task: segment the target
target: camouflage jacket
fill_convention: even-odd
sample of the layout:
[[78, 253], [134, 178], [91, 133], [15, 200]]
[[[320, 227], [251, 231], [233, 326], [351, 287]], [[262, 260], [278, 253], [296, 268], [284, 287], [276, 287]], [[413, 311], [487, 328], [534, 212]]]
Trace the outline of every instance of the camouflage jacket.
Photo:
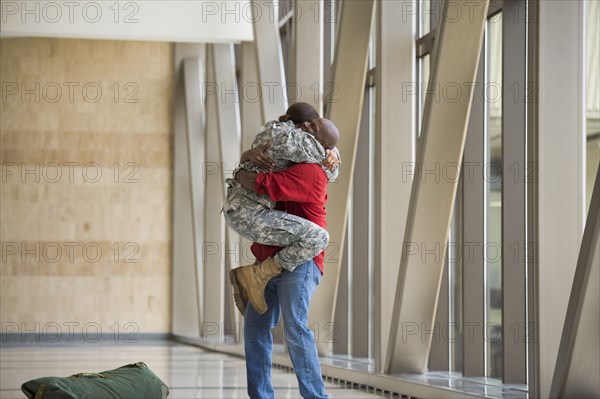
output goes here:
[[[273, 171], [277, 171], [286, 169], [292, 166], [296, 163], [313, 163], [320, 164], [326, 174], [329, 182], [333, 181], [337, 178], [339, 171], [339, 166], [331, 170], [320, 163], [326, 158], [325, 148], [312, 135], [300, 129], [295, 127], [292, 121], [285, 122], [271, 121], [262, 127], [257, 135], [252, 145], [253, 149], [270, 142], [271, 146], [265, 151], [274, 160], [275, 164]], [[246, 162], [240, 166], [247, 170], [258, 173], [266, 172], [257, 167], [250, 162]], [[336, 153], [339, 159], [339, 154], [335, 148]]]
[[[272, 171], [277, 171], [286, 169], [297, 163], [311, 163], [320, 164], [327, 176], [329, 182], [334, 181], [337, 177], [339, 173], [339, 164], [332, 171], [320, 163], [326, 158], [325, 149], [312, 135], [300, 129], [295, 127], [292, 121], [282, 122], [274, 121], [270, 121], [261, 128], [252, 145], [253, 149], [270, 142], [271, 146], [265, 151], [273, 160], [275, 165]], [[231, 192], [237, 192], [269, 207], [273, 209], [274, 203], [269, 199], [254, 193], [253, 194], [240, 192], [241, 186], [235, 179], [227, 179], [226, 182], [230, 188], [235, 188]], [[267, 172], [259, 168], [252, 163], [247, 161], [234, 170], [233, 177], [240, 168], [253, 172], [260, 173]], [[336, 155], [340, 158], [339, 152], [334, 148]]]

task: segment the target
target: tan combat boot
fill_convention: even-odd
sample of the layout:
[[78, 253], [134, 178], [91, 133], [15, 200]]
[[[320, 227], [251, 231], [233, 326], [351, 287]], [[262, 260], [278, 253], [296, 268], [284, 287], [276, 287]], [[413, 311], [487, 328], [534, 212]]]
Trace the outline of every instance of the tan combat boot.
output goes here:
[[230, 272], [230, 281], [233, 286], [234, 290], [233, 296], [236, 307], [243, 317], [245, 316], [246, 306], [248, 300], [245, 291], [240, 288], [234, 281], [235, 275]]
[[[263, 314], [267, 311], [268, 307], [265, 300], [264, 291], [269, 280], [273, 277], [280, 274], [283, 270], [271, 256], [262, 262], [256, 265], [249, 265], [236, 268], [229, 272], [230, 281], [234, 288], [234, 298], [236, 298], [236, 293], [242, 303], [244, 296], [251, 303], [255, 311], [259, 314]], [[241, 310], [236, 301], [236, 305], [241, 312]]]

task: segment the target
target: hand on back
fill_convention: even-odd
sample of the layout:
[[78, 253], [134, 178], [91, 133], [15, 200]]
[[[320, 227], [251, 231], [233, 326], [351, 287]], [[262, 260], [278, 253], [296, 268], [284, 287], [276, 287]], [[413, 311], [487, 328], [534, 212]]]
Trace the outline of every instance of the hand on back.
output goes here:
[[271, 145], [271, 143], [267, 143], [258, 147], [251, 149], [247, 151], [248, 160], [258, 167], [266, 171], [271, 171], [275, 165], [273, 159], [265, 152]]

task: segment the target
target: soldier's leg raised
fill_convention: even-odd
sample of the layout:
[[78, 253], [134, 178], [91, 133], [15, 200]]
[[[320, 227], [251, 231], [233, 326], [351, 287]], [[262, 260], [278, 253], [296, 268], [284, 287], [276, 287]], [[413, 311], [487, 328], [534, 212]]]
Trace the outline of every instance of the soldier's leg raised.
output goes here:
[[274, 210], [249, 200], [242, 203], [235, 209], [225, 210], [225, 216], [229, 226], [247, 239], [264, 244], [285, 247], [273, 258], [269, 258], [256, 265], [243, 266], [230, 271], [230, 281], [233, 285], [236, 304], [241, 313], [244, 308], [237, 303], [242, 302], [241, 297], [245, 297], [250, 301], [257, 313], [262, 314], [267, 310], [267, 305], [264, 299], [264, 288], [269, 280], [280, 273], [284, 269], [292, 271], [324, 250], [328, 242], [328, 233], [321, 227], [305, 219], [280, 211]]

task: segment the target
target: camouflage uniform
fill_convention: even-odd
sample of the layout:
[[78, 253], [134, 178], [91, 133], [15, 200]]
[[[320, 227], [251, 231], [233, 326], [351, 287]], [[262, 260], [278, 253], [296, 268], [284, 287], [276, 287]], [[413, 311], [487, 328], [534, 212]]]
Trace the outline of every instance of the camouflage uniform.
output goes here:
[[[228, 189], [223, 209], [227, 224], [238, 233], [248, 239], [266, 245], [285, 247], [275, 255], [275, 260], [288, 271], [292, 271], [298, 266], [313, 258], [324, 250], [328, 243], [329, 236], [326, 230], [309, 220], [274, 209], [276, 204], [268, 197], [246, 189], [235, 179], [227, 179]], [[320, 163], [326, 158], [325, 149], [311, 134], [296, 128], [292, 122], [283, 122], [271, 121], [261, 128], [251, 147], [256, 148], [270, 141], [271, 145], [265, 152], [272, 157], [275, 164], [273, 171], [285, 170], [297, 163], [313, 163], [320, 164], [330, 181], [336, 180], [339, 170], [339, 166], [332, 170], [327, 169]], [[261, 173], [265, 172], [250, 162], [246, 162], [234, 171], [233, 176], [241, 168], [252, 172]]]

